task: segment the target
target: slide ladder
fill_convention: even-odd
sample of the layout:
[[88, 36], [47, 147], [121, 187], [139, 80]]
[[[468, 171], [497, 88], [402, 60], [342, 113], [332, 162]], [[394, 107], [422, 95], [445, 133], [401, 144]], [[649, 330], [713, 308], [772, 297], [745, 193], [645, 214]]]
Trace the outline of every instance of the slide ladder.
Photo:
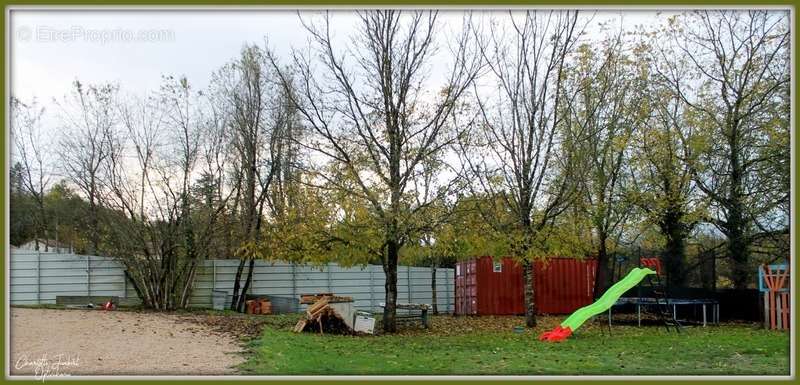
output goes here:
[[652, 287], [653, 291], [652, 292], [656, 302], [657, 313], [660, 320], [664, 325], [667, 331], [669, 332], [672, 326], [678, 334], [683, 326], [676, 318], [672, 308], [669, 303], [669, 300], [666, 294], [666, 288], [661, 280], [660, 275], [656, 274], [655, 283], [653, 281], [652, 276], [648, 276], [648, 284]]

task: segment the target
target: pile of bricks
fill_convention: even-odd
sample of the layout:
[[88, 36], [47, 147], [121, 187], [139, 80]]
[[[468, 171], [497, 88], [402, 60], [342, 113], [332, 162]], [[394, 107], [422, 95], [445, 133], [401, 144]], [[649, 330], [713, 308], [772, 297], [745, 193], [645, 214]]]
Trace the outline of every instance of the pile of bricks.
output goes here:
[[246, 307], [245, 309], [247, 314], [262, 314], [266, 315], [268, 314], [272, 314], [272, 307], [271, 302], [267, 299], [261, 298], [250, 300], [245, 301]]

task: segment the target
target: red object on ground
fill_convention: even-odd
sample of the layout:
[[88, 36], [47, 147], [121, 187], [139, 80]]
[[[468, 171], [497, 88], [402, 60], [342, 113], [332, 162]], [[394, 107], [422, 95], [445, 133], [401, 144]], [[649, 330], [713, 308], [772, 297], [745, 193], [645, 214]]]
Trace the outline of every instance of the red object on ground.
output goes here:
[[542, 333], [539, 337], [539, 341], [558, 342], [564, 341], [573, 333], [570, 327], [563, 328], [559, 325], [551, 331]]
[[115, 305], [110, 301], [109, 301], [102, 305], [102, 309], [107, 311], [116, 309], [115, 308]]
[[259, 314], [260, 312], [260, 304], [258, 301], [254, 300], [248, 300], [244, 303], [246, 303], [246, 314]]
[[[522, 265], [509, 258], [494, 260], [489, 255], [471, 260], [457, 263], [456, 270], [455, 315], [515, 315], [524, 314], [524, 282]], [[583, 306], [592, 303], [595, 274], [597, 262], [593, 259], [551, 258], [544, 262], [535, 262], [534, 267], [534, 292], [537, 312], [551, 314], [568, 314]]]
[[271, 314], [272, 312], [271, 303], [268, 299], [260, 298], [262, 299], [258, 299], [259, 307], [260, 311], [259, 314]]

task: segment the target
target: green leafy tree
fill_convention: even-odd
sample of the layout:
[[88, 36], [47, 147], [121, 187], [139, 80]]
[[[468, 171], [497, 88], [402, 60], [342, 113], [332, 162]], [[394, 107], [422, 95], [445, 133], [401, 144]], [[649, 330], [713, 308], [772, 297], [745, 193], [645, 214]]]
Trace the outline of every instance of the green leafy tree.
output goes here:
[[697, 144], [692, 142], [696, 139], [682, 114], [682, 104], [668, 93], [653, 87], [651, 93], [653, 100], [649, 103], [655, 111], [648, 123], [637, 133], [633, 148], [635, 154], [631, 162], [634, 168], [629, 198], [644, 213], [646, 222], [658, 227], [663, 238], [663, 252], [662, 257], [669, 283], [679, 287], [686, 283], [686, 243], [693, 229], [704, 216], [704, 202], [696, 192], [689, 165], [692, 161]]
[[600, 296], [609, 283], [610, 271], [609, 262], [623, 233], [624, 226], [630, 215], [629, 202], [626, 201], [624, 192], [628, 183], [626, 166], [629, 160], [629, 145], [632, 136], [642, 123], [644, 114], [638, 101], [642, 100], [642, 86], [646, 82], [636, 76], [631, 58], [626, 53], [622, 35], [618, 33], [607, 37], [593, 48], [587, 43], [578, 47], [574, 63], [566, 73], [563, 96], [571, 101], [563, 106], [564, 122], [576, 151], [579, 163], [576, 167], [585, 171], [575, 179], [580, 186], [580, 199], [585, 200], [581, 206], [592, 223], [594, 248], [598, 261], [598, 269], [595, 282], [595, 295]]
[[[771, 225], [784, 226], [789, 222], [784, 220], [773, 222], [770, 218], [781, 217], [779, 208], [786, 196], [775, 192], [789, 171], [784, 160], [785, 152], [765, 152], [777, 138], [769, 133], [785, 136], [788, 116], [783, 114], [789, 103], [789, 48], [790, 36], [788, 13], [760, 10], [742, 11], [694, 11], [670, 20], [666, 30], [671, 42], [662, 46], [661, 57], [667, 58], [661, 74], [668, 79], [674, 93], [687, 105], [689, 124], [706, 137], [692, 166], [693, 179], [697, 187], [709, 200], [710, 222], [728, 238], [727, 253], [731, 261], [733, 285], [737, 288], [746, 288], [754, 268], [750, 263], [751, 245], [760, 229], [775, 231]], [[683, 61], [689, 64], [685, 68], [678, 65]]]
[[15, 162], [11, 168], [9, 174], [9, 184], [10, 188], [9, 205], [9, 226], [10, 242], [12, 245], [19, 246], [31, 240], [36, 238], [37, 228], [36, 218], [37, 216], [36, 203], [32, 196], [26, 192], [23, 179], [25, 176], [24, 168], [21, 163]]
[[[14, 145], [13, 159], [21, 166], [16, 169], [19, 179], [15, 180], [16, 185], [22, 188], [35, 205], [35, 210], [31, 212], [35, 225], [34, 237], [36, 250], [40, 250], [39, 240], [43, 237], [46, 241], [49, 237], [48, 226], [48, 219], [46, 213], [45, 196], [53, 181], [54, 168], [49, 154], [51, 150], [51, 142], [45, 135], [42, 125], [42, 118], [45, 110], [35, 99], [27, 104], [12, 96], [10, 103], [11, 134]], [[44, 251], [48, 251], [48, 241], [43, 244]]]

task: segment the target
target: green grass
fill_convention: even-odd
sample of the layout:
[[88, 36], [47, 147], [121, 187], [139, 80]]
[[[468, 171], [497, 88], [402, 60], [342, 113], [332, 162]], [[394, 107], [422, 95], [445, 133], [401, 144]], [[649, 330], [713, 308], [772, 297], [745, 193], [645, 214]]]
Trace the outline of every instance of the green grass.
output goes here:
[[266, 326], [261, 338], [250, 341], [251, 356], [240, 368], [243, 374], [276, 375], [473, 375], [488, 374], [511, 375], [557, 375], [580, 374], [611, 375], [789, 375], [789, 333], [756, 329], [749, 325], [725, 325], [717, 327], [688, 327], [680, 334], [666, 332], [664, 328], [652, 327], [614, 326], [611, 335], [596, 324], [581, 329], [576, 337], [559, 344], [538, 342], [536, 335], [555, 324], [559, 319], [546, 319], [538, 329], [515, 335], [511, 327], [520, 319], [509, 317], [494, 328], [491, 322], [473, 325], [474, 321], [450, 321], [451, 317], [436, 317], [432, 330], [395, 335], [354, 337], [306, 333], [296, 334], [284, 328]]

